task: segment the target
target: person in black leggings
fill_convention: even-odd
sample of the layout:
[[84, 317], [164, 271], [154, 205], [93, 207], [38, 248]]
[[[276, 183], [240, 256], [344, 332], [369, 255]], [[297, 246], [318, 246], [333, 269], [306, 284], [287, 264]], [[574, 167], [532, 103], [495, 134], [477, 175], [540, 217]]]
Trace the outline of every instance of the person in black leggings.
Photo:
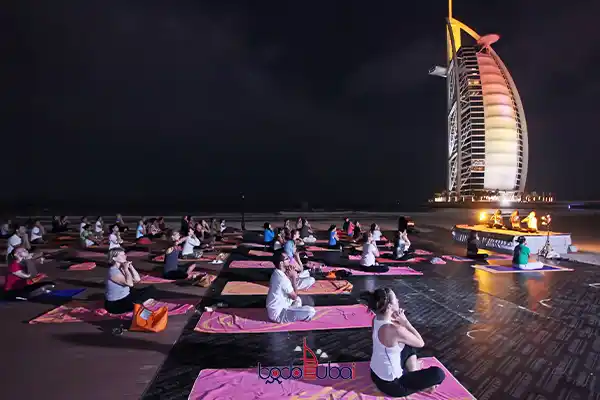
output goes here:
[[124, 248], [115, 248], [108, 251], [108, 257], [110, 265], [106, 282], [105, 295], [105, 309], [112, 314], [121, 314], [133, 311], [135, 304], [141, 304], [152, 297], [155, 289], [151, 286], [147, 287], [141, 290], [134, 289], [134, 285], [140, 282], [141, 278], [131, 262], [127, 260]]
[[178, 245], [187, 238], [182, 238], [178, 230], [171, 233], [172, 246], [167, 249], [165, 254], [163, 270], [163, 275], [165, 279], [175, 280], [186, 279], [191, 279], [193, 275], [192, 274], [195, 268], [195, 264], [188, 266], [179, 266], [178, 262], [181, 251], [181, 247]]
[[479, 253], [478, 244], [479, 238], [477, 232], [472, 230], [469, 235], [467, 242], [467, 257], [474, 260], [480, 260], [484, 261], [488, 258], [488, 254], [483, 253]]
[[364, 293], [361, 297], [366, 300], [370, 309], [374, 312], [376, 316], [373, 322], [373, 348], [370, 365], [371, 369], [371, 378], [379, 390], [388, 396], [395, 397], [405, 397], [418, 392], [433, 392], [445, 379], [445, 372], [437, 366], [421, 369], [416, 354], [415, 348], [422, 348], [425, 344], [420, 334], [411, 324], [400, 307], [395, 293], [389, 288], [377, 288], [374, 292]]

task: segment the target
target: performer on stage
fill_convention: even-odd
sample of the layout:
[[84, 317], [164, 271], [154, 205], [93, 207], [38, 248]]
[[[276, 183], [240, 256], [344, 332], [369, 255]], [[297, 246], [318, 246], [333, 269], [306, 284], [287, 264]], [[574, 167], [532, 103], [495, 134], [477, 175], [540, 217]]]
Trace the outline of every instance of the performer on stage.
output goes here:
[[535, 211], [531, 211], [528, 216], [521, 221], [523, 223], [527, 223], [527, 231], [533, 233], [538, 232], [538, 226], [537, 219]]
[[488, 228], [502, 229], [506, 228], [504, 226], [501, 210], [497, 210], [490, 218], [488, 222]]
[[510, 217], [510, 219], [512, 230], [518, 231], [522, 231], [521, 226], [521, 222], [518, 210], [514, 210]]

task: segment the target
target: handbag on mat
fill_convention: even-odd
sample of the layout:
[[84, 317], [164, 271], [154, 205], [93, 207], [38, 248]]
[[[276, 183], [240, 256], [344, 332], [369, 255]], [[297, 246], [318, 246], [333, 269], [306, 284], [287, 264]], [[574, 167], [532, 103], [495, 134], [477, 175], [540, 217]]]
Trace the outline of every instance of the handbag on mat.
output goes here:
[[164, 306], [155, 311], [152, 311], [140, 304], [135, 304], [134, 307], [132, 323], [129, 331], [150, 332], [160, 332], [166, 329], [168, 320], [168, 308]]

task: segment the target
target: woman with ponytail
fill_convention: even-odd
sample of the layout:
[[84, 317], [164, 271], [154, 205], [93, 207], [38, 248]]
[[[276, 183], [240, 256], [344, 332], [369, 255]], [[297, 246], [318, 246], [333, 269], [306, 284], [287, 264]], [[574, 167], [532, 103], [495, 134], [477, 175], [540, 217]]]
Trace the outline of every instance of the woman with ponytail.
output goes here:
[[400, 308], [396, 294], [389, 288], [377, 288], [374, 292], [367, 292], [361, 296], [367, 301], [369, 307], [376, 315], [373, 324], [373, 350], [370, 364], [371, 370], [371, 377], [377, 388], [386, 395], [394, 397], [404, 397], [417, 392], [433, 392], [445, 378], [444, 372], [438, 367], [432, 367], [421, 369], [416, 354], [415, 348], [421, 348], [425, 345], [422, 337], [406, 318], [404, 310]]

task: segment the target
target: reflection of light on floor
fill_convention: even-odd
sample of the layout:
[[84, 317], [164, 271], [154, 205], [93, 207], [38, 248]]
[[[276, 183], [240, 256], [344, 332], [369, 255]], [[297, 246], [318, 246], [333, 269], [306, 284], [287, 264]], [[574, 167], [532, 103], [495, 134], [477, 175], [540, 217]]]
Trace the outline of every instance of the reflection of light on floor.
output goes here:
[[526, 276], [527, 274], [520, 274], [520, 282], [522, 283], [521, 287], [527, 291], [528, 297], [528, 308], [531, 310], [537, 310], [540, 306], [539, 302], [548, 299], [549, 295], [549, 287], [551, 283], [552, 273], [540, 274], [542, 273], [531, 276]]

